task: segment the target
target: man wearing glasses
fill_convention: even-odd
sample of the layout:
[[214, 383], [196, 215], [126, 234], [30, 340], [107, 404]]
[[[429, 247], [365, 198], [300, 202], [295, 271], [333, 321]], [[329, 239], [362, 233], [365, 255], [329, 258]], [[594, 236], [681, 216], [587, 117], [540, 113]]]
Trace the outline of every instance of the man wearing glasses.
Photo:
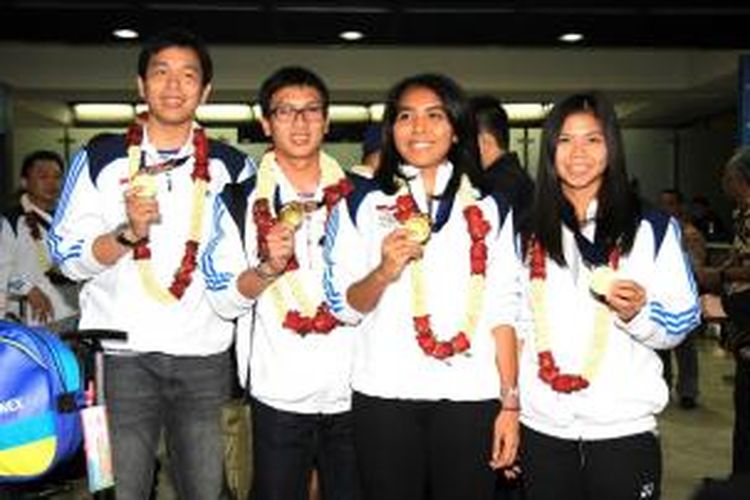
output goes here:
[[328, 126], [329, 93], [323, 81], [311, 71], [300, 67], [283, 67], [268, 78], [261, 86], [259, 99], [263, 114], [261, 126], [273, 144], [251, 180], [226, 188], [215, 207], [213, 236], [202, 259], [210, 300], [219, 314], [227, 318], [239, 318], [237, 344], [240, 381], [250, 389], [253, 419], [252, 442], [255, 463], [253, 493], [255, 499], [307, 500], [312, 469], [318, 469], [323, 500], [358, 498], [351, 425], [349, 376], [355, 332], [349, 327], [341, 327], [325, 306], [322, 284], [325, 225], [336, 204], [344, 200], [352, 186], [335, 160], [320, 149]]

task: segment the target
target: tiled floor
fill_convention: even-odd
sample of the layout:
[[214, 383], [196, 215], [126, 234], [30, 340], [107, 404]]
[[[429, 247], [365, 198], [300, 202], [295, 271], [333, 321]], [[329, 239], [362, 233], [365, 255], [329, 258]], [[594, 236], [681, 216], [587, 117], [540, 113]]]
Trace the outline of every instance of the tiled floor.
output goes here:
[[663, 450], [664, 474], [662, 499], [667, 500], [686, 500], [704, 477], [726, 477], [731, 469], [731, 435], [733, 422], [732, 381], [734, 362], [716, 347], [716, 340], [700, 337], [697, 343], [699, 352], [700, 394], [698, 408], [691, 410], [682, 410], [675, 400], [670, 404], [660, 419]]

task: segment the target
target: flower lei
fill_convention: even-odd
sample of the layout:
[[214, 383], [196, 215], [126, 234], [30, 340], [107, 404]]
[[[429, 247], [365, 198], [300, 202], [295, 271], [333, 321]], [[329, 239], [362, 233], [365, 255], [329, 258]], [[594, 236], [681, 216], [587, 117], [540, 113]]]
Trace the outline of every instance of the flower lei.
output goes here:
[[[278, 316], [282, 321], [282, 326], [303, 336], [309, 333], [327, 334], [341, 323], [333, 316], [324, 302], [314, 305], [306, 293], [297, 273], [299, 265], [294, 253], [289, 260], [282, 276], [270, 286], [269, 292]], [[257, 171], [256, 198], [253, 205], [252, 214], [257, 230], [258, 257], [262, 260], [268, 256], [267, 238], [268, 232], [279, 220], [272, 215], [270, 201], [276, 189], [275, 170], [275, 153], [269, 152], [263, 158]], [[326, 219], [337, 203], [351, 193], [353, 187], [335, 160], [321, 151], [320, 155], [321, 181], [323, 187], [323, 204], [326, 209]], [[287, 288], [300, 309], [290, 308], [284, 301], [282, 287]]]
[[[202, 230], [206, 194], [210, 180], [208, 154], [209, 146], [207, 136], [202, 128], [195, 128], [193, 132], [194, 166], [191, 175], [193, 182], [192, 207], [188, 237], [185, 243], [185, 250], [171, 284], [168, 288], [163, 288], [157, 279], [150, 263], [151, 253], [148, 239], [141, 240], [133, 249], [133, 258], [136, 262], [142, 285], [151, 297], [164, 304], [170, 304], [180, 300], [192, 281], [192, 275], [197, 266], [197, 256]], [[141, 143], [143, 139], [142, 117], [139, 121], [129, 127], [126, 137], [130, 183], [138, 176], [141, 160]]]
[[[546, 310], [546, 252], [538, 240], [532, 238], [529, 247], [529, 260], [531, 288], [531, 302], [533, 318], [535, 326], [535, 341], [539, 366], [538, 377], [557, 392], [569, 393], [586, 389], [598, 372], [607, 346], [611, 312], [606, 305], [596, 300], [593, 337], [590, 347], [580, 374], [562, 373], [557, 364], [551, 349], [550, 328]], [[608, 266], [613, 270], [618, 269], [620, 254], [619, 250], [616, 246], [610, 253]]]
[[[471, 340], [477, 324], [483, 300], [487, 259], [487, 248], [485, 239], [490, 229], [490, 224], [484, 217], [481, 209], [475, 204], [473, 191], [467, 178], [463, 176], [457, 195], [461, 202], [471, 242], [469, 256], [471, 268], [466, 303], [466, 312], [459, 331], [449, 340], [438, 340], [434, 333], [430, 320], [430, 314], [427, 312], [423, 264], [421, 259], [413, 261], [410, 266], [412, 289], [412, 316], [417, 342], [425, 355], [443, 360], [468, 351], [471, 346]], [[419, 212], [412, 194], [405, 194], [397, 197], [394, 217], [402, 224]]]

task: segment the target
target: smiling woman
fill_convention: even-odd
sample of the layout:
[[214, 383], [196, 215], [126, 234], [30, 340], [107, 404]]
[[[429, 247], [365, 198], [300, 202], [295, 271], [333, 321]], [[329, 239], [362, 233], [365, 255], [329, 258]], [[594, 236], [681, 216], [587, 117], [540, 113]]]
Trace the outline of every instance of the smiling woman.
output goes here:
[[384, 115], [381, 163], [373, 181], [358, 182], [350, 204], [342, 204], [328, 224], [326, 288], [330, 308], [343, 321], [362, 322], [352, 376], [356, 454], [366, 499], [412, 500], [418, 498], [491, 500], [497, 469], [510, 469], [518, 446], [518, 402], [514, 321], [517, 315], [520, 265], [513, 244], [513, 230], [506, 203], [482, 190], [476, 133], [465, 96], [456, 83], [443, 75], [423, 74], [402, 80], [389, 92]]
[[525, 493], [528, 500], [605, 498], [614, 499], [656, 499], [660, 497], [661, 457], [655, 418], [669, 399], [656, 349], [670, 348], [680, 342], [699, 322], [695, 283], [683, 257], [677, 220], [641, 206], [629, 183], [622, 151], [622, 140], [614, 108], [601, 93], [569, 95], [554, 107], [544, 124], [524, 288], [530, 305], [520, 330], [524, 340], [520, 358], [522, 466], [527, 481]]

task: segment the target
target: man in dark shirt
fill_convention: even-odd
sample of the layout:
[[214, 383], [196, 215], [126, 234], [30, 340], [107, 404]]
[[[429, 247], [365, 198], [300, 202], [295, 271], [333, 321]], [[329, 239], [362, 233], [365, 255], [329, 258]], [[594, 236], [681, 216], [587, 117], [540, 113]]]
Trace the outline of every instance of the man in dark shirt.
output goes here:
[[517, 155], [512, 152], [508, 151], [509, 141], [509, 128], [508, 117], [499, 100], [491, 96], [479, 96], [471, 99], [471, 105], [477, 125], [481, 162], [485, 172], [485, 182], [493, 191], [501, 193], [511, 203], [514, 213], [514, 226], [517, 232], [524, 230], [529, 216], [528, 211], [533, 197], [534, 183], [526, 171], [521, 165]]

